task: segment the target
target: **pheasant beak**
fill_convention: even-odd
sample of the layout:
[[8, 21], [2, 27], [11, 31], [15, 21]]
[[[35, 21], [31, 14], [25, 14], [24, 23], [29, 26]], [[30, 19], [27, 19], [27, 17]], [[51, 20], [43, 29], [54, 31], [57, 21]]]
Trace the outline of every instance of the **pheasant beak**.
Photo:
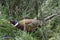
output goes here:
[[13, 22], [13, 20], [10, 20], [11, 25]]

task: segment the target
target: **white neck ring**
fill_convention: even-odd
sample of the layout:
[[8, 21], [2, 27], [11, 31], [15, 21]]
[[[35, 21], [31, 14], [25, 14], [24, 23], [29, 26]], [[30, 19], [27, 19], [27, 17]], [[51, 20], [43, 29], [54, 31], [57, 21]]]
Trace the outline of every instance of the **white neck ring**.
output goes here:
[[13, 26], [17, 26], [18, 25], [18, 21], [17, 23]]

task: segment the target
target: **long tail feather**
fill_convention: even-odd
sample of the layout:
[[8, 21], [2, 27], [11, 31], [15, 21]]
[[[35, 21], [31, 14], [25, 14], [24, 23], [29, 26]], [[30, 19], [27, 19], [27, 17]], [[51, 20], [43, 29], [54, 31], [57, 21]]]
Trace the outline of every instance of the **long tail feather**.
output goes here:
[[53, 14], [49, 16], [44, 19], [46, 21], [50, 20], [51, 19], [57, 15], [58, 14]]

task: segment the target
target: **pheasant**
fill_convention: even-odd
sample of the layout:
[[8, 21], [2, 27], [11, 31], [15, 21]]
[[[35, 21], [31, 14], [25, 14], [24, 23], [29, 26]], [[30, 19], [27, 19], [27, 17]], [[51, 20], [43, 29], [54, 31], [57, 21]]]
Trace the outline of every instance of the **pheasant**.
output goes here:
[[[36, 30], [38, 28], [42, 21], [41, 20], [33, 19], [24, 19], [22, 20], [21, 20], [18, 22], [14, 20], [10, 20], [11, 25], [12, 24], [19, 29], [23, 30], [27, 30], [25, 31], [30, 32]], [[52, 14], [54, 15], [48, 16], [48, 17], [44, 19], [46, 21], [56, 16], [56, 14]]]

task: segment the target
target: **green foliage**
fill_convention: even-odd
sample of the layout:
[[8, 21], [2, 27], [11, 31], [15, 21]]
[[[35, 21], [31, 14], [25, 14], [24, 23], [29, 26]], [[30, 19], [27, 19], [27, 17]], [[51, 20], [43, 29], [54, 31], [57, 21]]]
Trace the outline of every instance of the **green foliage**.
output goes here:
[[[9, 21], [10, 21], [10, 19], [20, 20], [24, 18], [33, 18], [38, 16], [40, 20], [41, 15], [42, 17], [42, 19], [50, 15], [55, 13], [60, 14], [60, 0], [37, 0], [37, 4], [39, 5], [34, 5], [36, 4], [35, 0], [16, 0], [18, 1], [14, 0], [8, 0], [4, 1], [2, 0], [5, 4], [2, 5], [2, 16], [0, 18], [0, 40], [2, 40], [2, 36], [5, 35], [7, 35], [13, 37], [9, 40], [42, 40], [43, 36], [44, 36], [42, 32], [43, 32], [42, 28], [37, 28], [39, 29], [34, 32], [28, 33], [24, 31], [18, 29], [17, 30], [15, 26], [11, 25]], [[47, 24], [41, 27], [44, 27], [44, 31], [48, 40], [60, 40], [60, 15], [58, 16], [55, 18], [54, 18], [46, 23]], [[37, 8], [36, 9], [36, 7], [37, 7]]]

